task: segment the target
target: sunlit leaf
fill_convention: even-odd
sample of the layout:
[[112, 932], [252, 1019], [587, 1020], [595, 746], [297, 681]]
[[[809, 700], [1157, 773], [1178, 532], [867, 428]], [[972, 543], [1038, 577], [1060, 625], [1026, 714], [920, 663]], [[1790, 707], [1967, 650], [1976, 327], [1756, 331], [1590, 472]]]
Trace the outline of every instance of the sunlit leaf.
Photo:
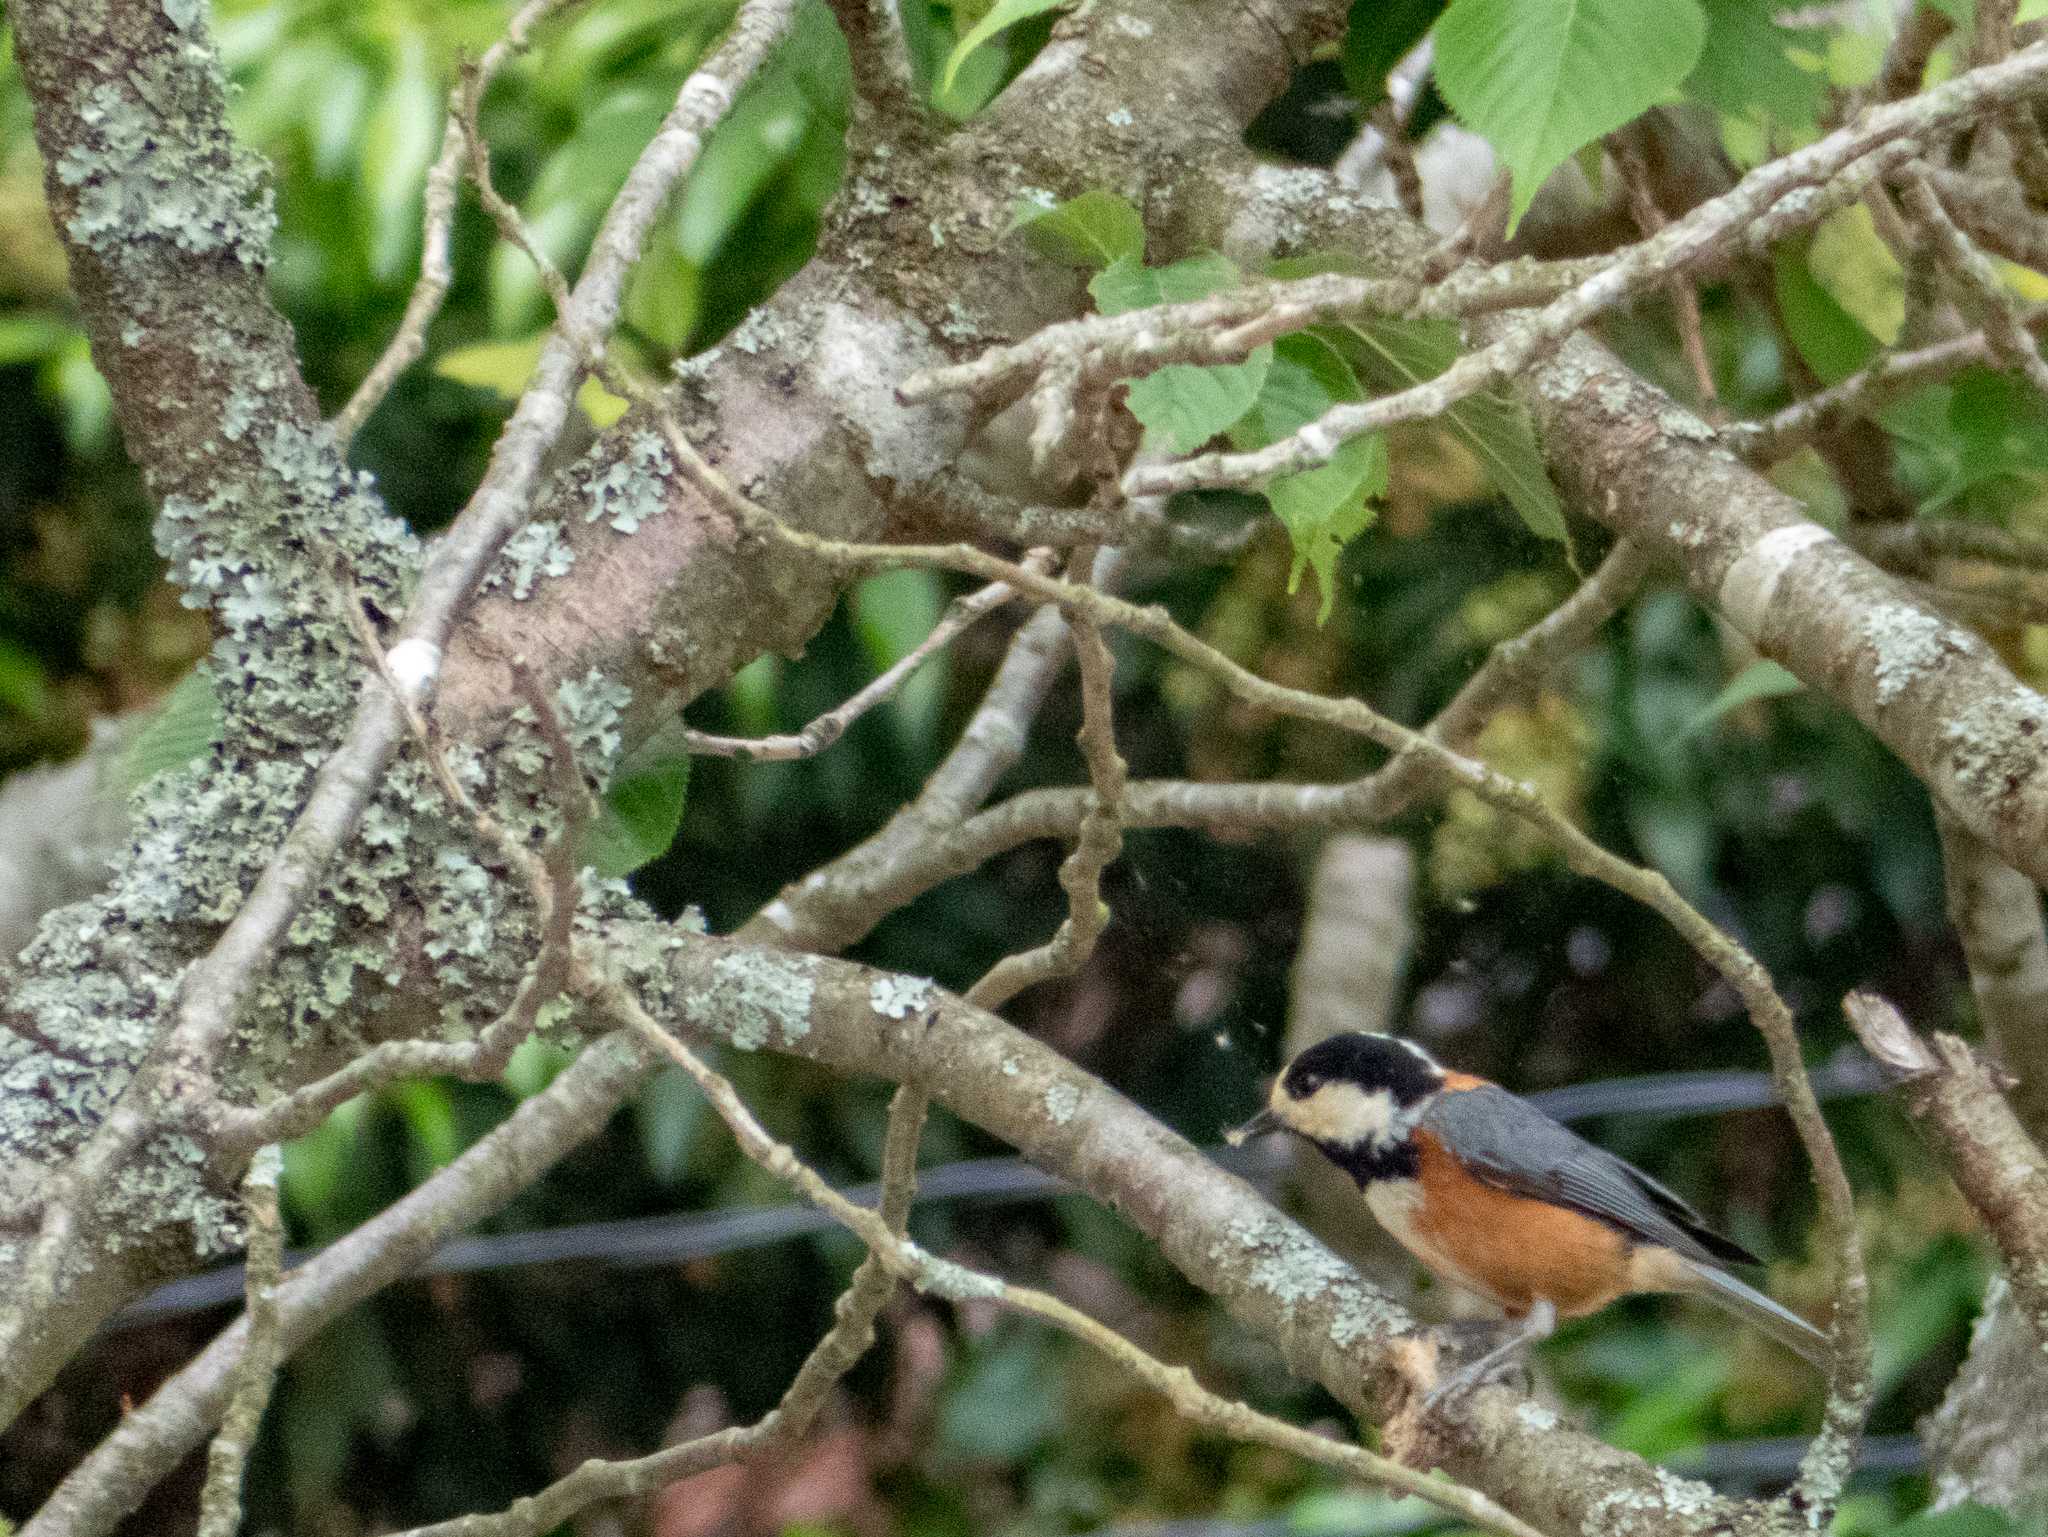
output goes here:
[[957, 42], [940, 73], [939, 90], [949, 91], [959, 70], [968, 57], [1003, 31], [1031, 18], [1070, 4], [1073, 0], [999, 0]]
[[1258, 396], [1272, 363], [1273, 351], [1270, 345], [1257, 348], [1242, 363], [1221, 365], [1169, 365], [1128, 383], [1127, 407], [1146, 430], [1148, 444], [1160, 444], [1176, 454], [1190, 453], [1243, 417]]
[[1453, 0], [1435, 27], [1434, 75], [1443, 96], [1465, 125], [1486, 138], [1513, 173], [1511, 231], [1551, 171], [1580, 148], [1675, 95], [1699, 58], [1707, 26], [1697, 0]]

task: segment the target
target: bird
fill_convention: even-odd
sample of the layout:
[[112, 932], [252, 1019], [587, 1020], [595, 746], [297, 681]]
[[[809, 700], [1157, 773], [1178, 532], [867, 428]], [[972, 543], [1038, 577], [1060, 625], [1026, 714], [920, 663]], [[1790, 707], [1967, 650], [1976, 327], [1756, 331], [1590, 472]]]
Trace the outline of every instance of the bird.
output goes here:
[[1352, 1031], [1332, 1036], [1299, 1052], [1275, 1079], [1266, 1107], [1228, 1136], [1233, 1145], [1277, 1129], [1302, 1137], [1355, 1180], [1373, 1217], [1433, 1274], [1498, 1306], [1517, 1327], [1495, 1348], [1438, 1383], [1424, 1398], [1426, 1410], [1486, 1380], [1512, 1353], [1551, 1334], [1560, 1318], [1588, 1316], [1623, 1295], [1648, 1292], [1689, 1293], [1713, 1301], [1825, 1371], [1832, 1354], [1827, 1335], [1739, 1278], [1728, 1267], [1762, 1264], [1749, 1250], [1712, 1230], [1689, 1203], [1618, 1156], [1593, 1145], [1499, 1084], [1443, 1066], [1417, 1043], [1386, 1034]]

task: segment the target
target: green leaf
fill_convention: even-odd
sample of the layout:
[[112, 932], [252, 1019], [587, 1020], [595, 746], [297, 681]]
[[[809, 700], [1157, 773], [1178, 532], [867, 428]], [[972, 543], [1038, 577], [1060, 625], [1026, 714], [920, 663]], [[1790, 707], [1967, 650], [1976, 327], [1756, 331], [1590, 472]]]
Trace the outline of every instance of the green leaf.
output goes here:
[[1945, 1510], [1921, 1512], [1892, 1529], [1887, 1537], [2013, 1537], [2022, 1530], [2012, 1517], [1998, 1510], [1972, 1501]]
[[108, 788], [125, 797], [160, 774], [185, 767], [205, 753], [220, 736], [223, 720], [210, 675], [203, 665], [190, 671], [165, 697], [156, 712], [121, 753], [109, 775]]
[[1775, 295], [1786, 332], [1802, 359], [1825, 384], [1835, 384], [1868, 364], [1878, 352], [1881, 344], [1816, 280], [1808, 268], [1804, 252], [1781, 245], [1772, 253]]
[[381, 282], [396, 279], [418, 236], [425, 172], [438, 147], [444, 116], [443, 92], [429, 64], [427, 36], [410, 31], [398, 40], [394, 74], [382, 84], [377, 106], [369, 118], [361, 159], [369, 217], [369, 268]]
[[688, 1151], [705, 1100], [682, 1068], [670, 1066], [657, 1073], [640, 1092], [635, 1107], [636, 1130], [651, 1174], [663, 1185], [676, 1184], [685, 1170]]
[[463, 1151], [463, 1139], [452, 1096], [445, 1081], [436, 1079], [406, 1079], [383, 1088], [379, 1097], [398, 1111], [407, 1131], [406, 1154], [412, 1183], [418, 1184], [453, 1161]]
[[470, 386], [488, 390], [506, 400], [516, 400], [536, 368], [546, 333], [536, 333], [523, 339], [476, 343], [448, 351], [434, 362], [433, 371], [436, 375]]
[[1295, 591], [1305, 568], [1314, 570], [1322, 595], [1317, 623], [1327, 622], [1334, 605], [1336, 563], [1345, 545], [1371, 525], [1375, 515], [1369, 498], [1385, 494], [1390, 467], [1384, 435], [1376, 432], [1346, 440], [1328, 464], [1277, 479], [1265, 491], [1294, 544], [1294, 560], [1289, 579], [1289, 592]]
[[[922, 643], [942, 618], [948, 598], [938, 574], [926, 569], [904, 568], [867, 577], [851, 593], [850, 606], [854, 631], [870, 665], [878, 673], [888, 670]], [[919, 751], [931, 744], [943, 706], [950, 651], [927, 658], [904, 683], [887, 708], [907, 745]]]
[[1072, 0], [999, 0], [956, 43], [940, 74], [939, 91], [950, 93], [957, 75], [968, 56], [1006, 30], [1028, 19], [1065, 6]]
[[544, 1090], [574, 1059], [572, 1051], [534, 1034], [521, 1042], [507, 1061], [501, 1080], [514, 1096], [523, 1101]]
[[690, 760], [687, 754], [667, 752], [649, 754], [645, 750], [632, 756], [615, 775], [606, 789], [599, 814], [587, 831], [582, 857], [603, 878], [621, 878], [666, 853], [680, 825], [690, 776]]
[[1173, 364], [1129, 382], [1126, 402], [1129, 410], [1146, 429], [1147, 442], [1162, 444], [1176, 454], [1189, 454], [1243, 417], [1257, 399], [1273, 361], [1273, 346], [1264, 344], [1249, 355], [1243, 363], [1208, 366]]
[[1064, 1421], [1066, 1398], [1049, 1340], [1040, 1332], [1001, 1325], [975, 1342], [964, 1373], [949, 1387], [940, 1404], [937, 1429], [943, 1446], [958, 1455], [1015, 1464], [1055, 1435]]
[[[1485, 466], [1497, 490], [1506, 498], [1532, 533], [1548, 541], [1568, 542], [1563, 511], [1526, 412], [1503, 392], [1487, 391], [1468, 396], [1443, 415], [1451, 430]], [[1343, 326], [1342, 333], [1353, 341], [1348, 353], [1366, 385], [1377, 394], [1394, 392], [1436, 377], [1456, 360], [1460, 346], [1455, 326], [1448, 321], [1375, 318]]]
[[1236, 263], [1219, 253], [1209, 252], [1192, 256], [1163, 267], [1147, 268], [1134, 257], [1120, 257], [1095, 276], [1087, 286], [1100, 314], [1111, 316], [1162, 304], [1190, 302], [1240, 283], [1242, 274]]
[[1759, 658], [1747, 666], [1724, 686], [1710, 703], [1693, 718], [1682, 735], [1692, 737], [1726, 714], [1753, 701], [1792, 694], [1804, 690], [1803, 682], [1780, 664], [1767, 658]]
[[342, 1103], [316, 1129], [283, 1145], [280, 1193], [286, 1209], [316, 1242], [337, 1234], [348, 1225], [334, 1209], [359, 1161], [357, 1142], [360, 1126], [369, 1101], [362, 1095]]
[[[1326, 621], [1334, 605], [1334, 567], [1344, 545], [1373, 522], [1369, 499], [1385, 492], [1388, 468], [1385, 438], [1377, 432], [1346, 441], [1328, 464], [1278, 479], [1266, 488], [1267, 499], [1289, 533], [1295, 550], [1288, 590], [1295, 591], [1304, 570], [1314, 570], [1323, 596], [1318, 623]], [[1233, 445], [1240, 449], [1261, 447], [1289, 436], [1336, 405], [1362, 399], [1365, 393], [1343, 351], [1326, 335], [1312, 330], [1285, 336], [1273, 345], [1274, 360], [1259, 398], [1231, 433]]]
[[1021, 233], [1039, 253], [1072, 266], [1105, 268], [1124, 258], [1140, 263], [1146, 246], [1143, 222], [1138, 210], [1122, 197], [1099, 188], [1050, 207], [1027, 202], [1019, 205], [1007, 233]]
[[1352, 0], [1341, 57], [1342, 73], [1361, 111], [1369, 110], [1386, 98], [1386, 79], [1395, 65], [1417, 45], [1444, 9], [1445, 0]]
[[1813, 48], [1817, 34], [1785, 27], [1776, 21], [1774, 0], [1705, 0], [1707, 32], [1697, 63], [1685, 83], [1686, 95], [1736, 117], [1758, 113], [1776, 124], [1797, 128], [1815, 123], [1826, 96], [1827, 82], [1820, 74], [1803, 69], [1786, 55], [1789, 48]]
[[4, 636], [0, 636], [0, 707], [29, 718], [41, 718], [48, 706], [47, 680], [42, 664], [32, 653]]
[[0, 366], [8, 366], [40, 360], [60, 350], [74, 333], [76, 329], [53, 314], [35, 311], [17, 311], [0, 316]]
[[1434, 28], [1437, 87], [1464, 124], [1488, 140], [1514, 175], [1510, 233], [1549, 173], [1578, 149], [1675, 95], [1699, 59], [1707, 24], [1697, 0], [1453, 0]]

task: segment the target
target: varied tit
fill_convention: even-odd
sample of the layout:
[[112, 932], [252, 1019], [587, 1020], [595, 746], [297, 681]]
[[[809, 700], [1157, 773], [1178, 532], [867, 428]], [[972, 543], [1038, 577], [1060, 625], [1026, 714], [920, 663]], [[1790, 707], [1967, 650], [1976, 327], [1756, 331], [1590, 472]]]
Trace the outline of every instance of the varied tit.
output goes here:
[[1387, 1035], [1352, 1032], [1331, 1037], [1295, 1056], [1275, 1081], [1267, 1108], [1230, 1136], [1233, 1142], [1279, 1128], [1303, 1137], [1356, 1180], [1375, 1218], [1435, 1275], [1495, 1303], [1522, 1325], [1509, 1339], [1432, 1390], [1430, 1404], [1481, 1381], [1512, 1350], [1548, 1335], [1558, 1319], [1588, 1315], [1626, 1293], [1674, 1291], [1701, 1295], [1752, 1323], [1819, 1367], [1829, 1361], [1828, 1339], [1809, 1323], [1729, 1273], [1728, 1265], [1761, 1263], [1742, 1247], [1711, 1230], [1687, 1202], [1620, 1158], [1587, 1142], [1498, 1084], [1444, 1068], [1419, 1046]]

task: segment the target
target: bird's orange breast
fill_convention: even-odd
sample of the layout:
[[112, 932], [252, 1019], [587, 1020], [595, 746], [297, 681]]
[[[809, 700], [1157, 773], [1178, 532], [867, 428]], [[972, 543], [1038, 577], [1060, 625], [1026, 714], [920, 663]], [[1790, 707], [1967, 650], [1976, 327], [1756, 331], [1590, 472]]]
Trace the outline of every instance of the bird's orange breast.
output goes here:
[[1419, 1128], [1414, 1135], [1420, 1166], [1409, 1190], [1387, 1190], [1371, 1203], [1385, 1226], [1433, 1272], [1496, 1303], [1512, 1315], [1522, 1314], [1538, 1299], [1548, 1299], [1565, 1318], [1591, 1313], [1631, 1289], [1631, 1242], [1614, 1227], [1571, 1209], [1503, 1191], [1468, 1173], [1435, 1136]]

